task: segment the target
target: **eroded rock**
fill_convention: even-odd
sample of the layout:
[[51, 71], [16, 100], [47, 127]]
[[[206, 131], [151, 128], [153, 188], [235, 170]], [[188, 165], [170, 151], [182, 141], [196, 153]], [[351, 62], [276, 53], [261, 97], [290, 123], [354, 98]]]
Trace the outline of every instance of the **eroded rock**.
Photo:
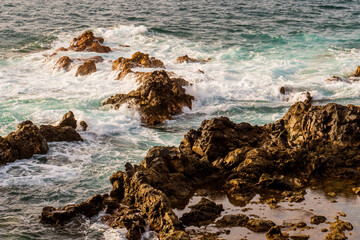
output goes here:
[[66, 71], [69, 71], [71, 68], [71, 64], [73, 61], [70, 57], [66, 56], [62, 56], [64, 57], [59, 58], [56, 63], [54, 67], [54, 69], [58, 71], [62, 69]]
[[142, 116], [142, 122], [151, 125], [161, 124], [166, 120], [173, 119], [172, 116], [181, 113], [184, 106], [185, 107], [192, 108], [192, 102], [194, 97], [186, 93], [183, 87], [190, 84], [185, 80], [180, 78], [170, 78], [166, 71], [155, 71], [150, 74], [141, 86], [137, 89], [127, 94], [117, 94], [103, 101], [102, 105], [110, 105], [117, 110], [122, 104], [127, 103], [138, 109]]
[[[360, 109], [354, 105], [345, 106], [330, 104], [323, 106], [312, 106], [310, 101], [295, 103], [288, 111], [283, 118], [273, 123], [262, 126], [253, 126], [247, 123], [233, 123], [226, 116], [203, 121], [200, 128], [196, 130], [190, 130], [184, 137], [179, 147], [155, 147], [149, 150], [148, 154], [139, 166], [126, 163], [125, 170], [113, 174], [110, 179], [113, 187], [110, 197], [120, 204], [139, 209], [149, 222], [151, 229], [159, 233], [161, 239], [170, 236], [187, 236], [182, 223], [173, 212], [174, 207], [185, 207], [197, 189], [202, 189], [204, 185], [213, 186], [225, 192], [230, 199], [241, 200], [247, 204], [256, 194], [268, 191], [277, 192], [282, 198], [300, 197], [306, 194], [302, 190], [319, 179], [323, 180], [330, 178], [334, 181], [339, 180], [350, 179], [359, 181], [360, 172]], [[264, 232], [269, 231], [275, 224], [269, 220], [251, 219], [246, 222], [246, 227], [253, 231]], [[339, 229], [351, 229], [350, 224], [338, 220], [332, 228], [332, 234], [343, 235]], [[279, 235], [278, 230], [274, 229], [273, 235]], [[206, 210], [204, 216], [213, 210]], [[49, 212], [57, 212], [56, 208]]]
[[104, 39], [100, 37], [95, 37], [92, 31], [86, 31], [81, 35], [76, 38], [74, 38], [68, 49], [70, 50], [77, 51], [88, 51], [102, 53], [106, 53], [111, 51], [111, 48], [100, 44], [104, 42]]
[[202, 62], [207, 62], [211, 61], [211, 58], [198, 60], [199, 59], [192, 58], [187, 55], [183, 55], [185, 56], [181, 56], [176, 59], [176, 62], [179, 63], [187, 63]]
[[219, 217], [222, 211], [224, 211], [223, 206], [220, 204], [216, 204], [213, 202], [205, 198], [202, 198], [199, 203], [195, 204], [197, 205], [190, 206], [191, 210], [190, 212], [184, 214], [180, 219], [182, 223], [189, 226], [192, 225], [196, 226], [207, 225], [212, 222], [218, 217]]
[[83, 64], [79, 66], [75, 75], [76, 77], [80, 75], [80, 76], [84, 76], [89, 75], [97, 71], [95, 62], [94, 60], [90, 60], [83, 63]]

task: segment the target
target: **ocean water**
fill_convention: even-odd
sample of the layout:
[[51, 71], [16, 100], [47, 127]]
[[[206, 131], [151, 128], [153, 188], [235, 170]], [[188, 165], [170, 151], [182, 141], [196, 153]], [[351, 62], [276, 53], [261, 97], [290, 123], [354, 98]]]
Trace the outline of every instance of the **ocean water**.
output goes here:
[[[305, 92], [310, 92], [316, 104], [332, 102], [344, 104], [360, 104], [360, 82], [343, 82], [329, 83], [324, 80], [331, 76], [349, 77], [360, 64], [360, 5], [358, 1], [309, 1], [236, 1], [192, 0], [176, 1], [172, 0], [144, 1], [40, 1], [1, 0], [0, 5], [0, 135], [5, 136], [16, 129], [17, 124], [30, 118], [35, 124], [55, 124], [69, 110], [73, 111], [78, 120], [84, 120], [89, 124], [88, 132], [80, 132], [85, 141], [80, 143], [51, 143], [49, 154], [37, 155], [30, 159], [17, 161], [0, 167], [0, 239], [124, 239], [124, 231], [109, 229], [98, 220], [99, 216], [89, 219], [79, 226], [75, 224], [59, 228], [41, 224], [38, 219], [43, 206], [50, 205], [57, 207], [86, 200], [94, 194], [108, 192], [111, 187], [108, 179], [112, 172], [123, 169], [125, 162], [139, 163], [151, 147], [157, 145], [178, 146], [184, 134], [190, 129], [199, 127], [202, 120], [225, 115], [235, 122], [249, 122], [253, 124], [265, 124], [279, 119], [294, 102], [305, 99]], [[139, 113], [124, 106], [119, 111], [101, 107], [101, 101], [116, 93], [125, 93], [137, 88], [136, 80], [129, 77], [122, 81], [114, 81], [116, 73], [111, 71], [111, 61], [119, 57], [129, 57], [136, 51], [146, 52], [164, 62], [168, 71], [172, 71], [188, 80], [192, 85], [186, 91], [196, 97], [192, 110], [184, 108], [184, 113], [160, 126], [150, 128], [141, 124]], [[92, 30], [96, 36], [105, 37], [105, 43], [115, 51], [107, 54], [63, 52], [52, 58], [46, 57], [60, 47], [67, 47], [73, 38], [87, 30]], [[65, 54], [74, 57], [85, 57], [101, 55], [106, 61], [97, 64], [98, 72], [86, 77], [75, 77], [76, 67], [69, 72], [53, 72], [53, 66], [57, 59]], [[175, 64], [175, 58], [186, 54], [195, 58], [212, 58], [209, 63]], [[290, 90], [284, 97], [278, 90], [283, 86]], [[125, 48], [118, 46], [125, 44], [131, 48]]]

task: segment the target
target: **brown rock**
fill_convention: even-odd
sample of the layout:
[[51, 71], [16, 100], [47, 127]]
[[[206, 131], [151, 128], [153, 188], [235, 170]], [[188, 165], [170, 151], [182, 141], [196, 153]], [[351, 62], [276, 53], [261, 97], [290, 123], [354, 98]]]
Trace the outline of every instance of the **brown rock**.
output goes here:
[[292, 240], [307, 240], [311, 237], [308, 235], [302, 235], [298, 234], [300, 235], [296, 235], [290, 236], [290, 239]]
[[314, 215], [316, 216], [312, 216], [311, 219], [311, 221], [309, 221], [313, 224], [317, 224], [316, 225], [323, 223], [328, 219], [324, 216]]
[[189, 57], [188, 55], [183, 55], [185, 56], [178, 57], [176, 60], [177, 63], [187, 63], [202, 62], [206, 62], [211, 61], [211, 58], [205, 59], [200, 60]]
[[278, 226], [274, 226], [272, 227], [267, 231], [266, 236], [265, 234], [267, 240], [288, 240], [288, 236], [283, 234], [281, 231], [280, 227]]
[[72, 59], [67, 56], [66, 56], [59, 58], [54, 67], [54, 69], [60, 71], [58, 70], [64, 69], [65, 71], [69, 71], [71, 68], [71, 64], [73, 61]]
[[81, 141], [83, 140], [80, 135], [74, 128], [68, 126], [60, 127], [62, 126], [42, 125], [40, 127], [40, 132], [43, 137], [49, 142], [53, 142], [66, 141], [70, 142], [77, 141]]
[[195, 205], [191, 206], [190, 205], [191, 211], [189, 212], [184, 214], [180, 219], [185, 225], [192, 225], [197, 226], [206, 225], [212, 222], [218, 217], [219, 217], [221, 212], [224, 211], [223, 206], [220, 204], [216, 204], [213, 202], [205, 198], [202, 198], [200, 202]]
[[279, 91], [280, 91], [281, 94], [285, 95], [286, 91], [285, 87], [280, 87]]
[[358, 67], [354, 73], [355, 78], [356, 77], [360, 77], [360, 66], [358, 66]]
[[100, 37], [95, 37], [92, 31], [87, 31], [83, 33], [83, 34], [76, 38], [74, 38], [68, 49], [70, 50], [77, 51], [90, 51], [102, 53], [110, 52], [112, 50], [108, 47], [99, 44], [104, 42], [104, 39]]
[[94, 60], [90, 60], [83, 63], [83, 64], [79, 66], [77, 71], [75, 75], [76, 77], [80, 75], [81, 76], [89, 75], [97, 71], [95, 62]]
[[223, 216], [220, 220], [216, 221], [216, 227], [222, 228], [229, 227], [241, 227], [246, 226], [247, 223], [249, 219], [249, 217], [243, 214], [239, 214], [235, 215], [227, 215]]
[[16, 159], [26, 159], [30, 158], [35, 154], [43, 154], [47, 153], [49, 148], [45, 139], [41, 134], [38, 127], [34, 125], [31, 121], [28, 120], [19, 124], [16, 132], [11, 133], [3, 139], [11, 146], [11, 151], [6, 154], [8, 156], [12, 156]]
[[127, 94], [117, 94], [103, 101], [103, 105], [111, 104], [113, 108], [118, 109], [123, 103], [128, 103], [139, 110], [142, 116], [142, 122], [143, 122], [149, 125], [154, 125], [163, 123], [163, 121], [171, 119], [173, 115], [180, 114], [185, 106], [191, 109], [192, 105], [193, 96], [186, 94], [185, 90], [182, 86], [187, 86], [188, 82], [183, 79], [177, 78], [170, 78], [166, 71], [155, 71], [150, 74], [145, 82], [137, 89]]
[[272, 227], [276, 226], [275, 223], [269, 220], [253, 219], [251, 219], [247, 222], [246, 227], [252, 231], [257, 232], [265, 232], [269, 231]]
[[86, 131], [88, 127], [87, 123], [85, 121], [81, 121], [80, 124], [81, 127], [82, 125], [83, 131]]
[[62, 119], [58, 125], [58, 126], [63, 127], [68, 126], [74, 128], [72, 129], [76, 129], [77, 125], [77, 120], [76, 120], [74, 115], [73, 112], [70, 111], [68, 112], [64, 115]]
[[352, 224], [349, 222], [345, 222], [341, 220], [338, 219], [338, 217], [336, 217], [336, 222], [331, 223], [330, 230], [325, 239], [328, 240], [343, 240], [347, 239], [346, 234], [345, 236], [345, 231], [351, 231], [353, 228]]

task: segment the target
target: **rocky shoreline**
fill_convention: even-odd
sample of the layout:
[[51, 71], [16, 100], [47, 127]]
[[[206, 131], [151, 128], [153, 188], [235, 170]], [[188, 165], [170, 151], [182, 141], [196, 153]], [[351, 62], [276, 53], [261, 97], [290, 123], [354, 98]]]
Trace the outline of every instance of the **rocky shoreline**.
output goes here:
[[[248, 229], [253, 232], [260, 233], [267, 239], [308, 239], [312, 237], [304, 234], [290, 234], [284, 231], [284, 225], [277, 225], [274, 221], [243, 213], [226, 214], [223, 206], [207, 198], [210, 192], [226, 196], [236, 206], [245, 206], [253, 201], [255, 196], [261, 195], [261, 202], [275, 209], [283, 202], [297, 203], [305, 201], [306, 189], [316, 186], [325, 192], [327, 188], [325, 179], [338, 184], [345, 189], [352, 189], [352, 195], [360, 194], [360, 107], [352, 105], [344, 106], [332, 103], [324, 106], [313, 105], [311, 95], [307, 91], [305, 101], [293, 104], [285, 115], [279, 121], [261, 126], [254, 126], [248, 123], [235, 123], [224, 116], [203, 121], [199, 129], [192, 129], [187, 132], [178, 147], [152, 147], [139, 165], [125, 164], [125, 170], [113, 173], [110, 179], [112, 187], [111, 193], [97, 194], [83, 202], [58, 208], [50, 206], [44, 207], [40, 217], [41, 222], [60, 226], [68, 223], [80, 216], [90, 217], [103, 215], [102, 221], [113, 228], [127, 228], [127, 239], [142, 239], [143, 234], [149, 229], [155, 232], [161, 240], [218, 239], [220, 235], [231, 233], [235, 227]], [[102, 101], [102, 105], [117, 109], [124, 105], [137, 110], [140, 114], [142, 123], [151, 126], [160, 124], [183, 112], [184, 107], [191, 109], [195, 97], [186, 92], [186, 87], [191, 85], [188, 81], [167, 70], [163, 62], [145, 53], [136, 52], [129, 58], [120, 57], [112, 62], [111, 71], [117, 71], [115, 80], [123, 80], [129, 76], [136, 79], [139, 86], [128, 93], [116, 94]], [[11, 162], [17, 159], [30, 158], [35, 154], [45, 154], [49, 150], [47, 142], [58, 141], [83, 141], [77, 130], [77, 122], [72, 112], [68, 112], [57, 126], [47, 125], [35, 126], [30, 120], [19, 124], [17, 131], [5, 137], [0, 137], [0, 164]], [[68, 48], [61, 48], [48, 57], [56, 56], [59, 52], [74, 51], [105, 53], [113, 51], [110, 47], [103, 45], [104, 39], [87, 31], [72, 41]], [[104, 57], [96, 56], [81, 59], [62, 56], [56, 61], [53, 71], [70, 71], [75, 65], [80, 64], [74, 77], [91, 75], [97, 71], [96, 64], [104, 61]], [[341, 214], [332, 222], [320, 215], [315, 215], [308, 219], [314, 226], [325, 222], [332, 226], [322, 229], [327, 232], [326, 239], [347, 239], [346, 234], [353, 229], [353, 224], [340, 219]], [[196, 59], [185, 55], [176, 59], [176, 63], [205, 63], [212, 59]], [[300, 222], [290, 226], [290, 229], [303, 229], [308, 227], [306, 223]], [[175, 213], [175, 209], [183, 209], [187, 207], [191, 210], [179, 216]], [[202, 196], [198, 203], [192, 205], [188, 204], [194, 196]], [[279, 93], [286, 95], [290, 90], [282, 86]], [[215, 226], [216, 232], [206, 230], [209, 225]], [[84, 121], [79, 124], [86, 132], [87, 125]], [[204, 227], [205, 231], [190, 229], [192, 227]]]
[[[145, 223], [150, 225], [151, 230], [156, 231], [161, 239], [190, 239], [190, 234], [184, 230], [186, 225], [204, 225], [214, 222], [222, 208], [205, 199], [193, 207], [189, 214], [179, 219], [172, 209], [185, 207], [195, 191], [204, 187], [204, 185], [215, 184], [233, 201], [245, 204], [251, 201], [256, 194], [268, 191], [277, 194], [278, 198], [266, 200], [273, 205], [283, 200], [299, 202], [304, 199], [304, 189], [323, 179], [334, 179], [340, 182], [346, 179], [352, 179], [354, 189], [359, 183], [360, 160], [358, 152], [360, 140], [359, 135], [360, 108], [352, 105], [346, 106], [331, 104], [324, 106], [313, 106], [309, 101], [295, 103], [283, 117], [274, 123], [261, 126], [253, 126], [247, 123], [233, 123], [226, 116], [204, 121], [198, 130], [190, 130], [184, 137], [179, 147], [152, 147], [140, 165], [125, 164], [125, 170], [114, 173], [110, 178], [113, 188], [110, 194], [96, 195], [84, 203], [66, 206], [61, 208], [45, 207], [40, 218], [45, 223], [61, 225], [69, 221], [78, 214], [84, 214], [89, 217], [104, 209], [108, 215], [102, 220], [112, 227], [124, 227], [128, 229], [127, 238], [132, 239], [139, 239], [145, 228]], [[224, 217], [215, 223], [219, 226], [229, 224], [246, 227], [252, 231], [265, 232], [268, 239], [307, 239], [306, 236], [291, 236], [281, 233], [281, 229], [270, 220], [252, 219], [242, 215]], [[353, 229], [351, 223], [338, 220], [331, 227], [326, 239], [346, 239], [345, 232]], [[216, 239], [203, 237], [202, 239]]]

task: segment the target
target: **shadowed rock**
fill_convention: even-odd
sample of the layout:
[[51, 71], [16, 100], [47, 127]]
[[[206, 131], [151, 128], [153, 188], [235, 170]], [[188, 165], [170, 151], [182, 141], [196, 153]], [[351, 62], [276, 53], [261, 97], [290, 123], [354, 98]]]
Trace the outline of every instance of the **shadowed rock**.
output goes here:
[[[200, 128], [196, 130], [190, 130], [184, 137], [179, 147], [153, 147], [139, 166], [126, 164], [125, 171], [119, 171], [113, 174], [110, 179], [113, 188], [110, 195], [114, 201], [140, 210], [149, 222], [150, 228], [159, 233], [161, 239], [165, 239], [171, 236], [183, 236], [188, 237], [184, 231], [184, 226], [171, 209], [185, 207], [197, 189], [202, 189], [204, 185], [213, 186], [224, 191], [231, 200], [247, 203], [257, 194], [270, 190], [284, 196], [296, 196], [302, 190], [318, 180], [330, 179], [338, 181], [349, 179], [356, 181], [360, 181], [360, 108], [352, 105], [346, 106], [335, 104], [328, 104], [324, 106], [312, 106], [310, 101], [295, 103], [281, 120], [261, 126], [253, 126], [247, 123], [233, 123], [226, 116], [203, 121]], [[251, 219], [246, 222], [246, 227], [253, 231], [262, 232], [268, 231], [276, 225], [269, 220]], [[350, 229], [350, 224], [337, 221], [334, 229]], [[48, 221], [54, 223], [62, 222], [55, 218]], [[204, 216], [213, 210], [204, 210]], [[274, 229], [273, 235], [280, 234]], [[49, 214], [57, 209], [52, 209]], [[336, 234], [341, 234], [340, 230]]]
[[190, 84], [186, 80], [179, 78], [170, 78], [166, 71], [155, 71], [150, 74], [147, 77], [139, 88], [127, 94], [117, 94], [103, 101], [102, 105], [110, 105], [117, 110], [122, 104], [127, 103], [132, 107], [135, 107], [141, 114], [143, 122], [149, 125], [154, 125], [163, 123], [166, 120], [173, 119], [172, 116], [181, 113], [184, 106], [185, 107], [192, 108], [192, 100], [194, 100], [193, 96], [186, 94], [184, 87]]
[[212, 222], [218, 217], [219, 217], [222, 211], [224, 211], [223, 206], [220, 204], [216, 204], [213, 202], [205, 198], [202, 198], [199, 203], [195, 204], [197, 205], [190, 206], [191, 210], [190, 212], [184, 214], [180, 219], [182, 223], [189, 226], [192, 225], [196, 226], [207, 225]]
[[41, 125], [40, 128], [40, 132], [42, 136], [44, 136], [47, 141], [50, 142], [68, 141], [69, 142], [77, 141], [81, 141], [83, 140], [79, 133], [75, 130], [77, 126], [77, 121], [74, 116], [74, 115], [70, 110], [69, 112], [65, 114], [60, 122], [57, 126], [47, 125]]
[[41, 134], [39, 128], [32, 123], [32, 122], [28, 120], [23, 122], [18, 125], [16, 132], [13, 132], [4, 138], [0, 137], [0, 164], [4, 164], [6, 163], [15, 161], [17, 159], [26, 159], [30, 158], [35, 154], [44, 154], [48, 152], [48, 146], [45, 138]]

